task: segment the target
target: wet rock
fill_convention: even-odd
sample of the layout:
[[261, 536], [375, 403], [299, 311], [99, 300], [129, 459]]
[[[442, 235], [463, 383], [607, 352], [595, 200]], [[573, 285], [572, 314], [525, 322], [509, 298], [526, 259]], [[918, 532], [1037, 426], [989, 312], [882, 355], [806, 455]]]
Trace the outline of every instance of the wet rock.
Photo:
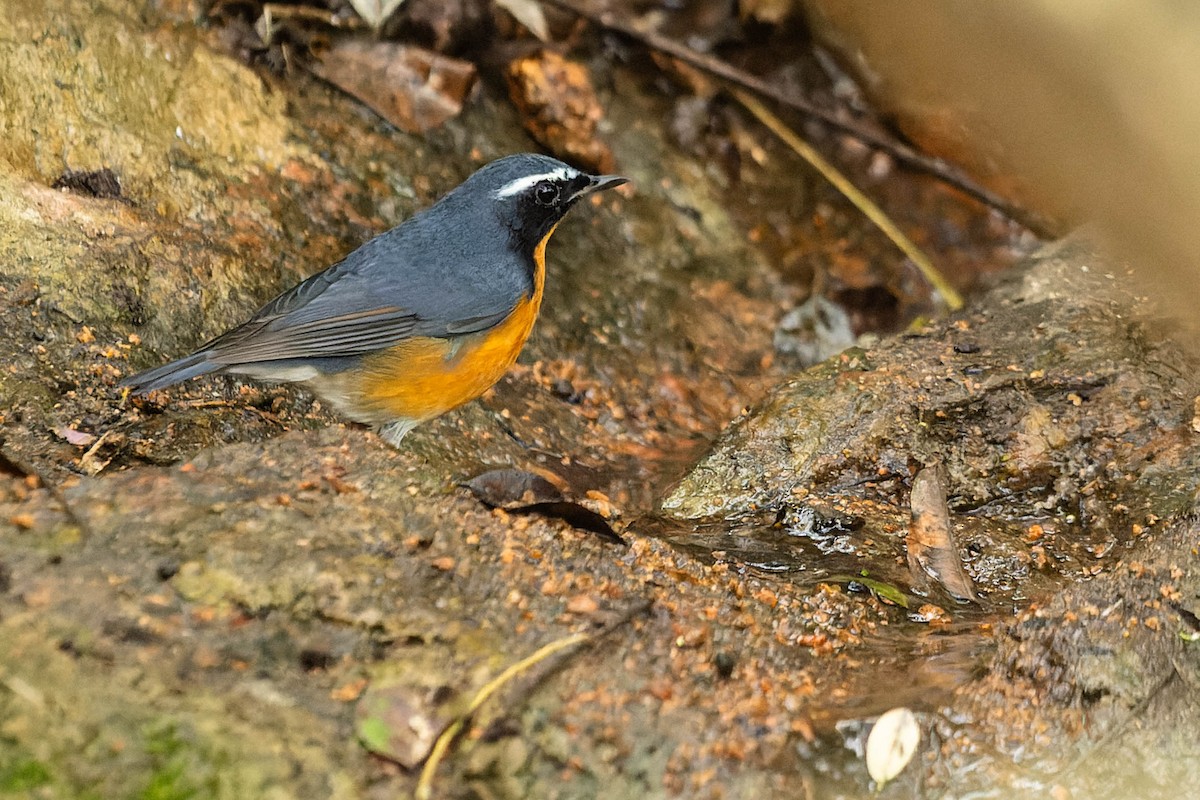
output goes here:
[[[453, 487], [486, 465], [547, 469], [596, 492], [586, 500], [617, 508], [646, 507], [669, 472], [768, 378], [756, 366], [769, 344], [777, 281], [731, 219], [723, 199], [644, 121], [659, 118], [663, 103], [631, 91], [610, 108], [623, 169], [640, 184], [639, 195], [590, 208], [552, 242], [543, 315], [522, 365], [489, 396], [412, 434], [399, 454], [362, 429], [342, 425], [303, 394], [216, 378], [132, 402], [114, 387], [121, 376], [197, 345], [286, 287], [433, 200], [491, 157], [533, 148], [505, 100], [483, 94], [429, 139], [397, 134], [321, 83], [276, 86], [208, 46], [201, 31], [115, 0], [86, 6], [8, 4], [3, 86], [8, 136], [0, 149], [0, 414], [5, 424], [0, 465], [29, 463], [0, 500], [0, 539], [9, 590], [0, 596], [0, 661], [21, 668], [5, 675], [0, 762], [22, 764], [48, 794], [135, 796], [165, 785], [182, 796], [228, 785], [231, 796], [264, 796], [275, 790], [308, 797], [411, 793], [414, 778], [384, 767], [353, 736], [355, 702], [388, 671], [373, 664], [464, 664], [466, 692], [565, 632], [618, 623], [604, 645], [568, 660], [562, 671], [514, 683], [478, 720], [511, 719], [529, 745], [531, 765], [510, 744], [494, 758], [471, 753], [472, 733], [438, 778], [451, 795], [469, 782], [518, 796], [543, 796], [567, 783], [576, 797], [594, 796], [599, 784], [650, 797], [700, 764], [736, 785], [763, 781], [745, 762], [746, 748], [781, 747], [791, 722], [769, 710], [811, 684], [812, 648], [795, 644], [762, 703], [762, 658], [747, 654], [712, 710], [690, 710], [711, 693], [713, 618], [737, 619], [721, 636], [722, 646], [741, 654], [766, 652], [779, 606], [800, 608], [809, 589], [783, 587], [771, 607], [756, 600], [760, 577], [731, 574], [643, 537], [621, 552], [559, 522], [487, 510]], [[114, 170], [126, 202], [51, 189], [65, 168]], [[881, 609], [842, 596], [823, 603], [872, 620]], [[559, 740], [577, 779], [566, 782], [548, 747]], [[672, 731], [685, 731], [695, 752], [673, 760]], [[187, 106], [164, 108], [177, 90]], [[571, 403], [553, 394], [565, 379]]]
[[1196, 721], [1200, 708], [1200, 656], [1187, 635], [1193, 624], [1174, 607], [1179, 598], [1200, 596], [1200, 562], [1194, 546], [1200, 531], [1193, 519], [1183, 519], [1155, 534], [1113, 571], [1033, 607], [1000, 636], [997, 657], [983, 678], [960, 689], [938, 727], [947, 746], [938, 762], [926, 769], [923, 779], [941, 796], [960, 796], [1021, 783], [1030, 793], [1069, 792], [1070, 796], [1169, 798], [1200, 780], [1200, 765], [1194, 757]]
[[[1187, 641], [1192, 622], [1171, 603], [1198, 595], [1194, 515], [1200, 460], [1191, 423], [1196, 386], [1196, 362], [1165, 336], [1163, 325], [1108, 260], [1076, 240], [1041, 251], [1021, 274], [959, 317], [819, 365], [774, 390], [760, 407], [736, 422], [663, 504], [679, 517], [781, 520], [785, 528], [815, 502], [865, 510], [865, 523], [849, 543], [874, 574], [886, 573], [899, 548], [870, 551], [868, 544], [902, 528], [898, 516], [918, 464], [945, 459], [959, 553], [988, 604], [1040, 597], [1012, 626], [998, 628], [998, 654], [981, 681], [966, 684], [948, 704], [940, 729], [950, 760], [927, 753], [933, 764], [918, 778], [934, 796], [958, 796], [1020, 785], [1090, 796], [1171, 796], [1170, 787], [1193, 785], [1198, 778], [1190, 750], [1198, 704], [1194, 645]], [[937, 604], [925, 603], [916, 613], [925, 623], [954, 624]], [[1102, 576], [1055, 594], [1064, 578]]]
[[50, 184], [67, 170], [116, 172], [129, 199], [184, 216], [214, 211], [207, 203], [188, 202], [193, 184], [204, 172], [173, 169], [181, 160], [223, 158], [240, 165], [243, 174], [280, 167], [297, 152], [288, 143], [283, 97], [269, 93], [255, 74], [206, 48], [190, 35], [147, 36], [135, 7], [119, 0], [92, 0], [82, 14], [79, 4], [55, 0], [39, 4], [6, 3], [0, 33], [12, 45], [0, 51], [0, 95], [5, 99], [5, 113], [0, 125], [0, 157], [24, 174]]
[[[1162, 338], [1152, 319], [1136, 313], [1137, 301], [1106, 260], [1079, 243], [1068, 242], [1040, 252], [1018, 279], [998, 288], [976, 310], [864, 351], [850, 350], [777, 387], [757, 409], [735, 423], [662, 504], [665, 511], [680, 518], [735, 518], [805, 503], [816, 497], [864, 497], [894, 505], [908, 484], [912, 465], [944, 459], [948, 473], [951, 512], [969, 513], [967, 542], [986, 521], [1045, 519], [1057, 535], [1041, 540], [1059, 570], [1083, 575], [1096, 558], [1130, 546], [1138, 529], [1190, 508], [1197, 480], [1184, 469], [1191, 416], [1176, 398], [1193, 396], [1189, 356]], [[1005, 535], [987, 534], [991, 540], [1025, 536], [1024, 526]]]
[[[849, 673], [835, 653], [855, 650], [860, 632], [887, 620], [886, 608], [833, 589], [768, 584], [721, 564], [705, 565], [656, 540], [638, 539], [627, 554], [558, 523], [488, 511], [425, 470], [423, 455], [394, 451], [361, 431], [333, 428], [211, 450], [182, 465], [133, 469], [76, 482], [64, 490], [68, 510], [27, 532], [0, 522], [12, 589], [0, 598], [0, 646], [28, 692], [73, 704], [68, 725], [99, 725], [125, 742], [122, 776], [104, 784], [118, 797], [149, 776], [160, 723], [195, 741], [180, 779], [203, 781], [227, 753], [238, 753], [238, 767], [313, 795], [383, 781], [400, 792], [413, 778], [379, 773], [347, 733], [359, 718], [370, 748], [412, 764], [451, 705], [434, 702], [442, 685], [467, 698], [514, 662], [567, 633], [609, 630], [593, 647], [580, 647], [506, 685], [475, 717], [481, 732], [502, 718], [519, 733], [496, 740], [469, 731], [456, 756], [440, 770], [439, 787], [483, 782], [506, 796], [543, 796], [562, 776], [563, 762], [573, 764], [567, 797], [591, 797], [601, 785], [644, 796], [665, 796], [664, 782], [689, 780], [700, 764], [725, 785], [754, 787], [772, 781], [760, 771], [788, 740], [794, 712], [803, 715], [815, 681], [830, 686]], [[22, 699], [6, 709], [6, 754], [37, 761], [68, 797], [87, 784], [91, 759], [82, 764], [70, 735], [48, 737], [54, 746], [36, 747], [58, 705], [30, 706]], [[49, 571], [40, 550], [67, 523], [83, 532], [57, 546], [61, 562]], [[315, 670], [304, 655], [314, 641], [329, 654]], [[316, 476], [332, 473], [358, 490], [344, 493]], [[181, 569], [164, 584], [157, 567], [173, 560]], [[69, 697], [54, 688], [59, 679], [72, 688]], [[104, 703], [86, 700], [103, 685]]]

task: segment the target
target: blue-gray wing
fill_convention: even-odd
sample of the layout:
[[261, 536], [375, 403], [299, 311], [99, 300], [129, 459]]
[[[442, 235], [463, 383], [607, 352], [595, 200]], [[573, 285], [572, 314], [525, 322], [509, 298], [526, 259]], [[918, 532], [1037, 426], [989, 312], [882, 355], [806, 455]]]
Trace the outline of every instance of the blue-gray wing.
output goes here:
[[485, 253], [482, 247], [472, 248], [470, 242], [486, 241], [486, 237], [468, 236], [466, 241], [441, 242], [445, 237], [424, 236], [420, 216], [405, 226], [371, 240], [339, 263], [305, 281], [268, 303], [250, 320], [200, 348], [210, 362], [222, 366], [307, 358], [336, 358], [362, 355], [416, 336], [447, 338], [485, 330], [501, 322], [532, 289], [530, 270], [516, 255]]

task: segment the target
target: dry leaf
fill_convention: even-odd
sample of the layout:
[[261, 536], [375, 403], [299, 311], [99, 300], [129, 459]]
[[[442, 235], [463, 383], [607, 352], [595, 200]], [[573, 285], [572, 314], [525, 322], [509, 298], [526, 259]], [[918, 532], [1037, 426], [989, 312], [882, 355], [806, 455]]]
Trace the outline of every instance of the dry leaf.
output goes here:
[[534, 513], [553, 518], [561, 519], [576, 528], [592, 532], [613, 543], [625, 544], [624, 540], [615, 532], [607, 520], [598, 513], [578, 503], [566, 499], [560, 490], [549, 481], [541, 476], [518, 469], [497, 469], [482, 474], [462, 484], [487, 506], [494, 508], [500, 508], [513, 513]]
[[464, 484], [479, 500], [491, 507], [496, 507], [508, 510], [517, 510], [539, 503], [563, 501], [564, 497], [559, 488], [542, 476], [522, 470], [514, 469], [497, 469], [480, 474]]
[[97, 437], [92, 434], [76, 430], [69, 427], [63, 427], [56, 430], [56, 433], [72, 445], [82, 447], [87, 447], [91, 445], [96, 441]]
[[530, 31], [541, 41], [545, 42], [549, 40], [549, 34], [548, 25], [541, 4], [538, 0], [495, 0], [495, 5], [506, 10], [514, 19]]
[[372, 28], [378, 29], [405, 0], [349, 0], [351, 5], [363, 20], [367, 22]]
[[310, 64], [310, 69], [318, 76], [357, 98], [397, 128], [410, 133], [421, 133], [436, 127], [461, 112], [465, 99], [475, 81], [476, 71], [472, 63], [441, 55], [421, 48], [389, 42], [374, 42], [349, 38], [338, 43], [322, 56], [321, 61]]
[[889, 710], [879, 717], [868, 736], [865, 756], [868, 773], [880, 788], [898, 775], [912, 759], [921, 738], [920, 727], [913, 712], [904, 706]]
[[937, 463], [924, 467], [914, 478], [910, 495], [911, 521], [906, 541], [909, 567], [915, 582], [923, 583], [926, 575], [938, 581], [955, 600], [979, 601], [970, 579], [963, 569], [955, 539], [946, 498], [946, 472], [943, 464]]
[[360, 698], [356, 707], [356, 730], [359, 741], [371, 752], [393, 761], [411, 770], [424, 761], [438, 736], [461, 711], [466, 699], [448, 686], [431, 686], [395, 681], [370, 686]]

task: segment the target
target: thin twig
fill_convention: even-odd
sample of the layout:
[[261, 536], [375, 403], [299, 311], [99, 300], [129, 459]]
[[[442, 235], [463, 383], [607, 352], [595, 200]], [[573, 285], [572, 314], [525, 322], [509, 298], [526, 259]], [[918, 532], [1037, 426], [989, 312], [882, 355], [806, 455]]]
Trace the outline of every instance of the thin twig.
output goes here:
[[429, 800], [432, 792], [432, 781], [438, 765], [452, 742], [459, 734], [467, 721], [492, 694], [519, 674], [559, 651], [583, 643], [593, 645], [620, 629], [637, 616], [643, 614], [653, 607], [653, 601], [647, 598], [630, 604], [619, 617], [605, 625], [603, 629], [592, 635], [579, 633], [551, 642], [523, 660], [512, 665], [481, 689], [473, 699], [465, 712], [461, 715], [438, 737], [424, 765], [414, 794], [415, 800]]
[[438, 766], [443, 758], [451, 743], [458, 735], [471, 715], [498, 690], [505, 684], [523, 672], [559, 651], [587, 641], [590, 637], [586, 634], [578, 633], [554, 641], [542, 647], [529, 656], [511, 665], [490, 682], [483, 686], [471, 701], [467, 709], [448, 726], [437, 739], [423, 767], [415, 792], [415, 800], [428, 800], [432, 795], [432, 782]]
[[856, 139], [886, 152], [905, 165], [928, 174], [992, 208], [1031, 231], [1041, 238], [1052, 238], [1053, 226], [1038, 214], [1022, 208], [963, 174], [955, 167], [941, 159], [930, 157], [893, 138], [858, 124], [777, 87], [720, 59], [697, 51], [652, 31], [639, 30], [608, 11], [596, 13], [577, 7], [568, 0], [539, 0], [545, 4], [573, 13], [595, 24], [629, 37], [650, 48], [686, 62], [730, 83], [743, 87], [826, 124]]
[[91, 446], [81, 457], [80, 461], [81, 465], [85, 462], [93, 458], [98, 451], [108, 440], [113, 430], [106, 430], [97, 438]]
[[[262, 13], [255, 25], [255, 30], [265, 45], [273, 45], [278, 21], [293, 20], [308, 22], [336, 29], [351, 30], [361, 30], [368, 27], [365, 21], [357, 16], [342, 16], [327, 9], [307, 6], [286, 5], [279, 3], [267, 3], [262, 6]], [[280, 48], [284, 58], [288, 62], [289, 48], [283, 43]]]
[[958, 310], [963, 304], [961, 296], [936, 268], [928, 258], [895, 224], [888, 216], [813, 148], [749, 94], [739, 89], [732, 89], [732, 94], [744, 107], [777, 136], [816, 169], [892, 240], [903, 253], [913, 262], [941, 296], [950, 310]]

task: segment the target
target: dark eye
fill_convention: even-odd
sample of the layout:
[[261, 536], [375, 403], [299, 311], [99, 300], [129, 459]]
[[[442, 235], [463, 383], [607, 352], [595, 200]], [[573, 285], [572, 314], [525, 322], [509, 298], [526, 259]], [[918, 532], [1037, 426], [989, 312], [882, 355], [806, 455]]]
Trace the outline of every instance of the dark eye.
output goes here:
[[534, 199], [539, 205], [546, 206], [552, 206], [557, 202], [559, 195], [559, 190], [557, 186], [551, 183], [539, 183], [534, 190]]

